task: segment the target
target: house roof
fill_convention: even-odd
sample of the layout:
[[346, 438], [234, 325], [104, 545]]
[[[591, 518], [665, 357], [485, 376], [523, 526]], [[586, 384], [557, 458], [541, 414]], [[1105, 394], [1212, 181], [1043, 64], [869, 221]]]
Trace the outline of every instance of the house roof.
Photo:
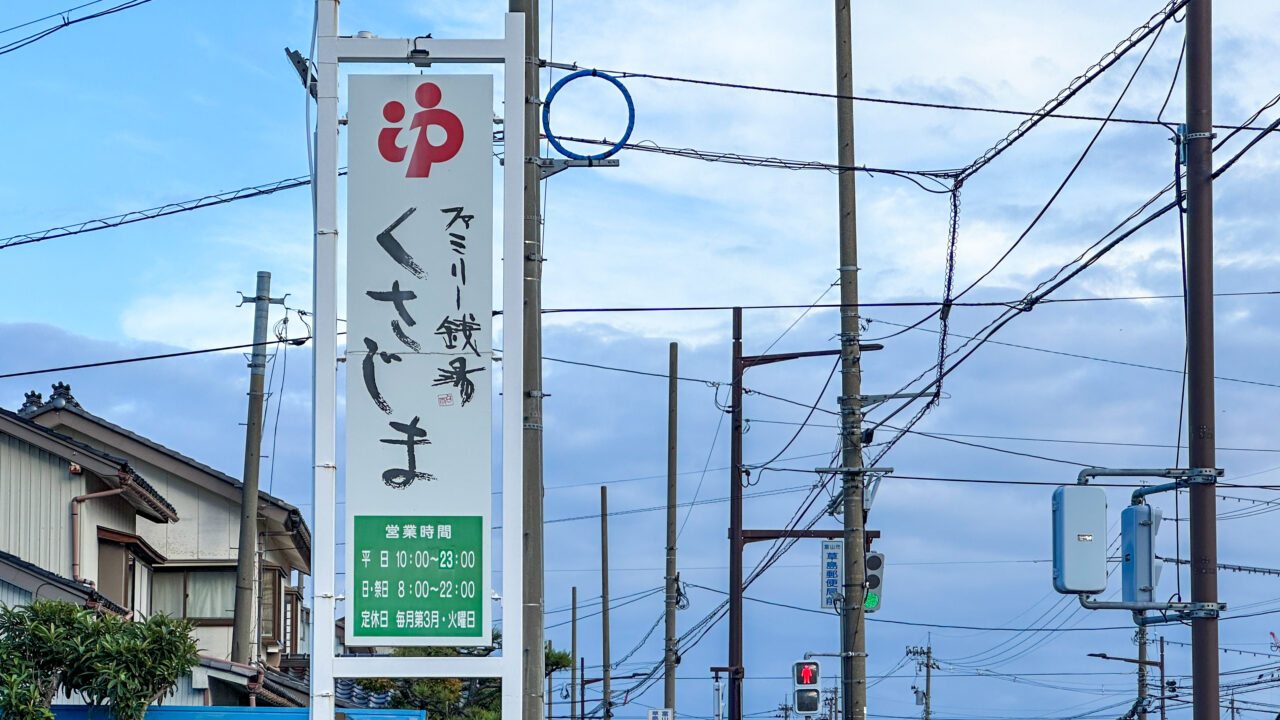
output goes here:
[[40, 598], [43, 590], [45, 599], [58, 599], [72, 601], [87, 606], [99, 606], [114, 613], [122, 615], [129, 611], [102, 595], [90, 585], [66, 578], [10, 553], [0, 551], [0, 579], [31, 592], [33, 599]]
[[170, 522], [178, 520], [176, 509], [148, 482], [131, 467], [125, 459], [118, 458], [41, 425], [17, 413], [0, 408], [0, 428], [55, 455], [92, 472], [113, 488], [122, 487], [127, 491], [122, 495], [143, 515], [156, 522]]
[[[212, 480], [209, 487], [222, 490], [227, 497], [237, 497], [242, 493], [243, 483], [239, 480], [197, 460], [85, 410], [71, 394], [69, 384], [55, 383], [53, 387], [54, 392], [46, 402], [37, 392], [28, 393], [20, 415], [32, 421], [70, 425], [65, 414], [116, 434], [197, 472], [197, 476]], [[266, 505], [268, 518], [281, 523], [291, 535], [303, 565], [309, 567], [311, 540], [310, 532], [298, 508], [270, 494], [259, 490], [260, 504]], [[196, 476], [187, 476], [196, 481]]]

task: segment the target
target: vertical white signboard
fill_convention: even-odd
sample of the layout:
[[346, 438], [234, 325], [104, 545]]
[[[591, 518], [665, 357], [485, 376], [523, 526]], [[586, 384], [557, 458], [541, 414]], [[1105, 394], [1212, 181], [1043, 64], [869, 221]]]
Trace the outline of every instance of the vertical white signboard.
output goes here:
[[842, 593], [843, 577], [843, 560], [844, 544], [843, 540], [823, 540], [821, 548], [820, 569], [821, 578], [820, 593], [820, 607], [824, 609], [837, 609], [837, 597]]
[[488, 75], [370, 75], [350, 77], [348, 155], [346, 470], [346, 641], [350, 646], [445, 645], [477, 646], [490, 644], [491, 491], [493, 234], [492, 77]]

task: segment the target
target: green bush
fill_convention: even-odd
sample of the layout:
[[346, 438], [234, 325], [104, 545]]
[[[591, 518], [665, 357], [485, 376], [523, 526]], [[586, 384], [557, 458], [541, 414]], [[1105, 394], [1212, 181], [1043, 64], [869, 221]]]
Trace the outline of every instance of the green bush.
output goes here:
[[191, 636], [192, 623], [158, 614], [137, 623], [107, 613], [97, 613], [67, 602], [38, 600], [27, 606], [0, 608], [0, 715], [7, 720], [46, 720], [51, 719], [50, 704], [59, 691], [80, 695], [92, 705], [106, 705], [115, 720], [141, 720], [148, 706], [168, 692], [198, 661], [196, 644]]

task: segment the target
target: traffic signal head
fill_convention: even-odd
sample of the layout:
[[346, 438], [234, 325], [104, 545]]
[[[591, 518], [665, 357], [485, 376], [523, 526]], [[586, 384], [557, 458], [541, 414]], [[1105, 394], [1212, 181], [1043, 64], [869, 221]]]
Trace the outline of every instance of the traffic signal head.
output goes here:
[[865, 556], [865, 581], [866, 593], [864, 601], [864, 611], [868, 613], [874, 612], [879, 609], [882, 603], [884, 562], [884, 554], [875, 552], [868, 552]]
[[793, 705], [797, 713], [803, 715], [810, 715], [818, 713], [820, 709], [820, 672], [819, 663], [812, 661], [801, 661], [793, 664], [793, 680], [794, 690]]
[[1121, 512], [1122, 599], [1126, 602], [1155, 602], [1155, 589], [1158, 584], [1163, 562], [1155, 557], [1155, 540], [1162, 518], [1161, 510], [1145, 504], [1128, 506]]

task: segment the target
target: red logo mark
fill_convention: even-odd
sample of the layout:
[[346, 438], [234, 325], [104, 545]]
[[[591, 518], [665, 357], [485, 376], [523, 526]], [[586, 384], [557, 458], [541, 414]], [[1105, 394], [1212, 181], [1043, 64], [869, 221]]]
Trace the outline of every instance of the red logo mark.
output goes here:
[[[415, 100], [422, 109], [413, 115], [410, 130], [419, 129], [405, 177], [429, 177], [432, 163], [442, 163], [451, 159], [458, 153], [463, 143], [464, 131], [461, 120], [454, 113], [435, 107], [440, 103], [442, 95], [440, 89], [436, 84], [428, 82], [419, 86], [415, 92]], [[403, 128], [387, 126], [380, 131], [378, 139], [378, 149], [384, 159], [395, 164], [404, 160], [409, 147], [400, 147], [396, 142]], [[401, 123], [406, 115], [405, 106], [396, 100], [384, 104], [383, 115], [388, 123]], [[431, 126], [441, 127], [445, 133], [445, 140], [439, 145], [432, 145], [426, 134]]]
[[438, 403], [440, 407], [445, 407], [453, 405], [454, 398], [452, 393], [447, 393], [438, 395]]

